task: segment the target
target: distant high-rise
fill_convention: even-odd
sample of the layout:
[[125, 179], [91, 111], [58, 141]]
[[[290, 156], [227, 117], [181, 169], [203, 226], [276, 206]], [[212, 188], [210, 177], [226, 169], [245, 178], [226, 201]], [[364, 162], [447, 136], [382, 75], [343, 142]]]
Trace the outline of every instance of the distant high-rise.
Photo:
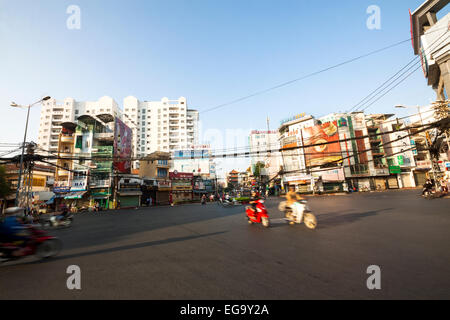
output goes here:
[[[188, 109], [186, 98], [182, 97], [176, 100], [171, 100], [164, 98], [159, 101], [140, 101], [132, 95], [124, 99], [123, 121], [133, 130], [133, 149], [135, 157], [142, 157], [156, 151], [171, 152], [186, 149], [198, 143], [198, 127], [199, 113], [195, 110]], [[137, 161], [133, 166], [137, 167]]]

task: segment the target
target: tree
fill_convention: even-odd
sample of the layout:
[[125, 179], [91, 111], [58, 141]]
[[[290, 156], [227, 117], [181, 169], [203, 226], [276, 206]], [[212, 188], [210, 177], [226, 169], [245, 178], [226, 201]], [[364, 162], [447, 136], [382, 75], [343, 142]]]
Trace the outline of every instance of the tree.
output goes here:
[[261, 168], [262, 170], [265, 166], [265, 164], [263, 162], [259, 161], [255, 164], [253, 172], [253, 174], [256, 178], [260, 178], [261, 174]]
[[0, 166], [0, 199], [5, 199], [8, 195], [12, 193], [12, 191], [11, 186], [9, 182], [6, 178], [6, 170], [4, 166]]

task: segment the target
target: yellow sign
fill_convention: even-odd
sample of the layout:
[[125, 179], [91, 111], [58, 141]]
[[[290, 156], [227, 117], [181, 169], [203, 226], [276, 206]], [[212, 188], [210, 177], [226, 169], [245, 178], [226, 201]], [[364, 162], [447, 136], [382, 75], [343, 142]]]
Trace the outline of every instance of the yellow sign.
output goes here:
[[[46, 178], [44, 177], [33, 177], [32, 180], [32, 186], [35, 187], [45, 187], [46, 183]], [[25, 186], [29, 186], [30, 184], [30, 182], [27, 176], [24, 180], [24, 184]]]

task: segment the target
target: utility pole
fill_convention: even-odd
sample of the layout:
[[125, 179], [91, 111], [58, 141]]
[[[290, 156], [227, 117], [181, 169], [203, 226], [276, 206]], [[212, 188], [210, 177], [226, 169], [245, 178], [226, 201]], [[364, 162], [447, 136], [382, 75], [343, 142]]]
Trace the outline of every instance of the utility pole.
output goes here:
[[[430, 146], [428, 140], [428, 136], [427, 138], [428, 133], [429, 132], [425, 131], [425, 140], [429, 158], [430, 158], [432, 171], [434, 181], [436, 185], [436, 186], [440, 186], [439, 182], [437, 178], [436, 170], [435, 166], [435, 162], [431, 154], [430, 150]], [[420, 110], [420, 106], [417, 106], [418, 110], [418, 113], [420, 118], [421, 126], [423, 126], [423, 120], [422, 115]]]

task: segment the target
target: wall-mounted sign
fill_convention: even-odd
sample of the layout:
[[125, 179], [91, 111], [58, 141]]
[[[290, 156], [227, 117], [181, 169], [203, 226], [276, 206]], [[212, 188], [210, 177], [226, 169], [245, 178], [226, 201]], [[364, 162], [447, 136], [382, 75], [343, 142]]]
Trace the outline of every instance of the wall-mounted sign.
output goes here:
[[338, 121], [338, 126], [341, 127], [347, 127], [347, 120], [343, 117], [341, 117]]
[[401, 173], [401, 169], [400, 166], [389, 166], [389, 171], [390, 173], [399, 174]]
[[272, 131], [274, 130], [268, 131], [264, 131], [254, 130], [250, 132], [252, 133], [250, 134], [278, 134], [278, 131]]
[[171, 180], [174, 179], [179, 179], [192, 180], [193, 178], [193, 173], [186, 173], [174, 171], [175, 172], [169, 172], [169, 177]]
[[280, 121], [280, 124], [282, 124], [295, 120], [300, 119], [306, 116], [306, 114], [304, 113], [300, 113], [302, 114], [298, 114], [292, 117], [287, 118]]

